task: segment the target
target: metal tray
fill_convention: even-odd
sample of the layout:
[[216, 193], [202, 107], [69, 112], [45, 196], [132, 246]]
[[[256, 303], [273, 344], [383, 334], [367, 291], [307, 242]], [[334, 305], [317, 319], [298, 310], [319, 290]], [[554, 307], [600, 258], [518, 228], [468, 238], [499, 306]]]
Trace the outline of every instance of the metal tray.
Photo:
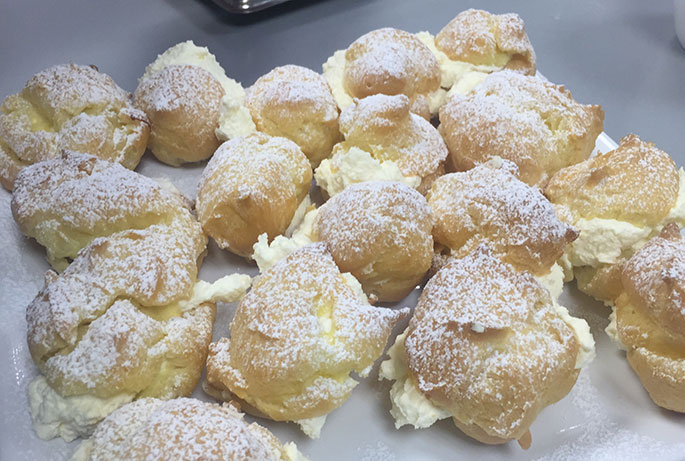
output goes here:
[[249, 14], [286, 2], [291, 0], [213, 0], [214, 3], [228, 12], [238, 14]]

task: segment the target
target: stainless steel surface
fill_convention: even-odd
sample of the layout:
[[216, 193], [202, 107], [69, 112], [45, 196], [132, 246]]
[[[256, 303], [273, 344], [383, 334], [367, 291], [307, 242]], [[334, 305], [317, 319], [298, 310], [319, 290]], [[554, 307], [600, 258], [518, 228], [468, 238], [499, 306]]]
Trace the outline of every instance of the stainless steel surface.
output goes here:
[[[540, 72], [552, 81], [565, 84], [581, 102], [602, 104], [606, 112], [605, 131], [615, 140], [632, 131], [669, 152], [681, 167], [685, 162], [685, 110], [685, 53], [676, 40], [671, 1], [612, 0], [587, 2], [552, 0], [511, 1], [397, 0], [295, 0], [246, 17], [228, 14], [208, 0], [120, 0], [112, 1], [78, 0], [0, 2], [0, 98], [19, 90], [32, 74], [51, 65], [69, 61], [95, 64], [123, 87], [132, 92], [146, 65], [169, 46], [188, 39], [209, 47], [230, 75], [247, 86], [274, 66], [293, 63], [319, 70], [327, 57], [372, 28], [392, 26], [415, 32], [425, 29], [435, 33], [460, 11], [473, 6], [497, 12], [515, 11], [525, 19], [527, 30], [537, 52]], [[601, 330], [606, 323], [606, 311], [572, 289], [565, 298], [572, 312], [582, 312], [591, 324], [599, 346], [597, 361], [584, 373], [571, 395], [543, 412], [533, 428], [533, 448], [525, 453], [514, 444], [497, 447], [481, 446], [459, 433], [448, 420], [426, 431], [394, 430], [388, 411], [387, 386], [368, 379], [353, 394], [349, 402], [331, 415], [320, 441], [308, 441], [291, 425], [272, 425], [283, 440], [295, 440], [312, 459], [447, 459], [460, 453], [483, 459], [523, 459], [553, 454], [559, 459], [577, 456], [596, 459], [655, 457], [680, 460], [685, 450], [673, 451], [676, 442], [682, 442], [683, 416], [660, 410], [651, 404], [629, 367]], [[5, 374], [0, 381], [25, 384], [35, 372], [22, 339], [23, 310], [40, 286], [45, 265], [43, 249], [21, 237], [8, 212], [9, 193], [0, 189], [0, 249], [5, 261], [0, 270], [3, 304], [0, 316], [0, 360]], [[0, 459], [62, 459], [73, 450], [60, 441], [40, 442], [32, 435], [26, 412], [25, 395], [0, 387], [0, 399], [5, 417], [0, 423]], [[138, 170], [145, 174], [167, 174], [191, 194], [203, 165], [182, 169], [164, 168], [148, 156]], [[210, 280], [219, 276], [222, 264], [246, 265], [213, 245], [202, 275]], [[218, 320], [224, 330], [230, 313], [224, 312]]]
[[213, 0], [215, 4], [231, 13], [242, 14], [250, 14], [291, 0]]

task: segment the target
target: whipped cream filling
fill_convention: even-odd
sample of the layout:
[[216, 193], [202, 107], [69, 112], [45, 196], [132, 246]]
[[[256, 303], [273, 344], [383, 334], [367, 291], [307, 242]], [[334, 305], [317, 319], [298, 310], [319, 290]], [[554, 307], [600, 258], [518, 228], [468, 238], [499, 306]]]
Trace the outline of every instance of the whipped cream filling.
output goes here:
[[547, 288], [554, 300], [558, 299], [562, 293], [565, 279], [565, 272], [563, 267], [559, 263], [555, 262], [548, 273], [535, 277], [538, 282], [546, 288]]
[[396, 337], [395, 343], [388, 350], [389, 359], [382, 362], [380, 366], [379, 379], [394, 380], [390, 393], [392, 407], [390, 412], [395, 420], [395, 425], [397, 429], [405, 425], [411, 425], [415, 428], [427, 428], [439, 420], [452, 417], [448, 411], [436, 405], [423, 395], [409, 375], [405, 348], [404, 343], [406, 336], [406, 331]]
[[466, 94], [483, 81], [490, 73], [501, 70], [508, 60], [508, 55], [503, 54], [503, 62], [502, 66], [492, 65], [476, 65], [462, 61], [456, 61], [451, 59], [443, 52], [437, 48], [434, 36], [428, 32], [420, 32], [415, 35], [421, 41], [429, 48], [436, 58], [441, 72], [441, 88], [431, 95], [429, 99], [431, 114], [436, 114], [441, 106], [454, 94]]
[[327, 415], [323, 415], [321, 416], [293, 421], [299, 425], [302, 431], [309, 437], [313, 439], [319, 439], [322, 428], [325, 423]]
[[353, 103], [353, 99], [351, 95], [348, 94], [344, 86], [344, 72], [346, 60], [345, 58], [346, 50], [336, 50], [333, 55], [329, 57], [322, 67], [323, 71], [323, 75], [329, 86], [336, 103], [341, 110]]
[[571, 316], [566, 308], [555, 301], [553, 305], [557, 312], [563, 320], [574, 332], [579, 344], [579, 351], [576, 360], [575, 368], [579, 369], [587, 365], [594, 359], [596, 355], [594, 338], [591, 333], [589, 325], [584, 319]]
[[225, 93], [220, 103], [219, 114], [219, 126], [216, 130], [216, 137], [221, 140], [227, 140], [239, 136], [247, 135], [257, 129], [247, 108], [244, 104], [245, 96], [245, 91], [240, 84], [227, 76], [225, 71], [207, 47], [199, 47], [190, 40], [176, 44], [157, 57], [154, 62], [147, 66], [144, 74], [141, 80], [146, 78], [170, 65], [191, 65], [199, 67], [209, 72], [220, 83]]
[[335, 153], [332, 158], [323, 160], [314, 175], [318, 186], [327, 192], [331, 197], [341, 192], [347, 187], [352, 184], [374, 180], [379, 181], [391, 181], [400, 182], [413, 188], [419, 187], [422, 178], [418, 176], [404, 176], [401, 171], [397, 162], [388, 160], [382, 162], [376, 159], [368, 152], [353, 146], [346, 150], [341, 150]]
[[679, 172], [680, 177], [678, 198], [675, 204], [664, 219], [656, 227], [642, 226], [636, 226], [628, 222], [612, 219], [594, 218], [588, 219], [580, 218], [574, 223], [574, 227], [580, 231], [579, 237], [567, 247], [565, 255], [573, 266], [587, 266], [596, 267], [603, 264], [615, 264], [624, 254], [631, 255], [644, 245], [648, 240], [656, 235], [669, 222], [675, 222], [681, 225], [685, 224], [685, 171], [681, 168]]
[[29, 407], [34, 428], [38, 437], [44, 440], [60, 437], [68, 442], [80, 437], [90, 436], [99, 422], [112, 412], [133, 400], [135, 395], [126, 393], [107, 398], [100, 398], [89, 395], [70, 396], [64, 397], [51, 387], [44, 376], [39, 376], [28, 385]]

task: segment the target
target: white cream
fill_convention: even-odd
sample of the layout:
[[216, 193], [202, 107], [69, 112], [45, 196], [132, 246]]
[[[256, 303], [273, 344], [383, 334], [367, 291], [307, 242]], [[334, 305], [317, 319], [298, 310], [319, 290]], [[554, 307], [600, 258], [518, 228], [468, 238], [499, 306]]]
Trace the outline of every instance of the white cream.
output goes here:
[[283, 445], [283, 450], [286, 457], [285, 461], [309, 461], [298, 449], [294, 442], [289, 442]]
[[336, 152], [332, 158], [323, 160], [320, 165], [315, 171], [315, 178], [318, 185], [328, 193], [331, 197], [339, 193], [351, 184], [374, 180], [379, 181], [391, 181], [400, 182], [413, 188], [419, 187], [422, 179], [418, 176], [404, 176], [396, 162], [388, 160], [382, 162], [376, 159], [368, 152], [356, 147], [350, 147], [349, 149]]
[[323, 75], [327, 82], [330, 88], [337, 105], [341, 110], [353, 103], [353, 98], [346, 92], [344, 85], [344, 72], [346, 60], [345, 59], [346, 50], [337, 50], [333, 55], [329, 57], [322, 67], [323, 69]]
[[290, 238], [302, 223], [306, 214], [314, 208], [314, 206], [308, 194], [301, 202], [296, 210], [290, 223], [284, 234], [284, 235]]
[[353, 291], [356, 297], [363, 302], [368, 303], [368, 299], [366, 295], [363, 290], [361, 283], [350, 273], [341, 273], [342, 276], [345, 282]]
[[292, 237], [278, 236], [269, 244], [268, 240], [268, 236], [265, 232], [259, 236], [257, 241], [253, 246], [253, 251], [252, 258], [257, 264], [262, 273], [282, 259], [286, 257], [298, 249], [315, 241], [313, 223], [319, 211], [315, 208], [311, 208], [305, 214], [300, 223], [292, 233]]
[[594, 359], [596, 355], [594, 338], [591, 333], [588, 323], [583, 319], [571, 316], [566, 308], [554, 302], [554, 307], [563, 320], [574, 332], [579, 344], [579, 352], [576, 361], [575, 368], [579, 369], [587, 365]]
[[321, 430], [326, 420], [327, 415], [322, 415], [322, 416], [311, 418], [294, 421], [295, 423], [299, 425], [302, 431], [309, 437], [313, 439], [318, 439], [320, 436]]
[[609, 317], [610, 322], [605, 329], [605, 331], [609, 337], [613, 340], [618, 347], [623, 350], [627, 350], [625, 346], [620, 339], [617, 329], [616, 307], [612, 306], [612, 311]]
[[596, 218], [588, 219], [580, 218], [574, 223], [574, 227], [581, 232], [579, 237], [567, 247], [566, 255], [573, 266], [589, 266], [596, 267], [602, 264], [615, 264], [626, 250], [633, 252], [640, 248], [649, 238], [652, 233], [651, 227], [638, 227], [627, 222], [611, 219]]
[[76, 450], [69, 459], [69, 461], [88, 461], [91, 455], [93, 448], [93, 441], [90, 439], [81, 442], [78, 446]]
[[431, 113], [436, 114], [441, 106], [454, 94], [466, 94], [479, 84], [491, 73], [502, 69], [501, 66], [474, 65], [474, 64], [462, 61], [455, 61], [449, 58], [445, 53], [438, 49], [435, 43], [435, 37], [428, 32], [420, 32], [415, 35], [429, 48], [436, 58], [441, 72], [441, 89], [434, 93], [430, 98]]
[[427, 428], [439, 420], [451, 417], [450, 413], [446, 410], [437, 406], [425, 397], [409, 377], [404, 341], [406, 336], [406, 331], [397, 337], [394, 344], [388, 350], [389, 359], [382, 362], [380, 366], [379, 379], [395, 380], [390, 391], [390, 395], [392, 406], [390, 413], [394, 417], [396, 429], [408, 424], [416, 428]]
[[679, 188], [678, 197], [676, 203], [667, 216], [664, 221], [666, 223], [674, 221], [681, 225], [685, 224], [685, 171], [682, 167], [679, 171]]
[[203, 303], [208, 302], [216, 303], [217, 302], [234, 302], [239, 300], [244, 295], [251, 284], [251, 276], [243, 274], [232, 274], [223, 277], [212, 283], [201, 280], [197, 281], [193, 288], [193, 292], [188, 300], [183, 300], [178, 302], [181, 311], [187, 311]]
[[557, 263], [554, 263], [549, 272], [546, 274], [540, 276], [536, 276], [537, 281], [546, 288], [547, 288], [554, 300], [559, 298], [563, 290], [565, 275], [564, 268]]
[[240, 84], [227, 76], [225, 71], [207, 47], [199, 47], [189, 40], [173, 46], [157, 57], [155, 61], [146, 67], [142, 80], [170, 65], [191, 65], [199, 67], [209, 72], [220, 84], [225, 92], [220, 104], [219, 126], [216, 130], [216, 137], [221, 140], [226, 140], [252, 133], [256, 128], [248, 109], [244, 106], [245, 92]]
[[109, 398], [100, 398], [88, 395], [63, 397], [52, 388], [43, 376], [39, 376], [29, 384], [28, 389], [29, 406], [34, 428], [39, 438], [47, 440], [57, 437], [61, 437], [68, 442], [78, 437], [86, 437], [92, 434], [97, 424], [112, 412], [133, 400], [135, 396], [131, 394], [122, 394]]

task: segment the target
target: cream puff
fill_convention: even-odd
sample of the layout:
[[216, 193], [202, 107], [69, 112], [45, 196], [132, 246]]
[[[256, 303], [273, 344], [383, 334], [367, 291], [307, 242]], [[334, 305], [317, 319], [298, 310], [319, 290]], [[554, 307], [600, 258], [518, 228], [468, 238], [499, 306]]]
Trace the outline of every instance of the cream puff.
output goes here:
[[313, 168], [317, 167], [322, 160], [330, 156], [333, 146], [342, 138], [338, 126], [339, 111], [327, 83], [321, 75], [309, 69], [293, 65], [287, 65], [274, 69], [260, 78], [247, 90], [245, 104], [248, 108], [258, 130], [273, 136], [278, 136], [290, 139], [298, 145], [309, 160]]
[[219, 405], [186, 398], [180, 398], [167, 401], [151, 398], [144, 398], [128, 404], [108, 416], [98, 427], [89, 440], [82, 442], [72, 457], [71, 461], [118, 460], [143, 461], [153, 459], [188, 459], [287, 461], [307, 461], [298, 450], [294, 443], [281, 444], [271, 432], [256, 423], [249, 424], [244, 421], [242, 414], [229, 404]]
[[580, 290], [604, 302], [612, 303], [621, 291], [621, 265], [670, 221], [685, 226], [685, 174], [682, 169], [678, 171], [674, 162], [668, 154], [650, 143], [644, 142], [635, 135], [628, 135], [622, 139], [618, 148], [562, 170], [553, 177], [545, 189], [545, 194], [572, 225], [580, 231], [580, 237], [566, 250], [566, 257], [573, 270]]
[[280, 421], [295, 421], [310, 437], [317, 438], [328, 413], [342, 405], [358, 382], [351, 374], [366, 376], [376, 360], [382, 353], [394, 324], [408, 314], [408, 309], [395, 310], [371, 306], [355, 277], [339, 271], [325, 243], [314, 243], [298, 250], [272, 267], [256, 278], [252, 289], [241, 301], [230, 327], [230, 337], [211, 344], [207, 364], [207, 392], [223, 400], [238, 399], [246, 412]]
[[523, 20], [516, 14], [495, 14], [482, 10], [470, 9], [460, 13], [445, 26], [435, 37], [426, 31], [415, 34], [435, 55], [441, 71], [441, 90], [431, 98], [431, 113], [436, 114], [441, 106], [455, 93], [466, 94], [485, 79], [488, 74], [504, 69], [508, 69], [527, 75], [536, 75], [536, 56], [525, 30]]
[[407, 96], [412, 112], [426, 119], [430, 118], [430, 97], [440, 88], [440, 69], [437, 61], [430, 49], [413, 34], [395, 28], [382, 28], [370, 32], [357, 39], [345, 50], [338, 50], [323, 64], [323, 73], [341, 110], [350, 106], [355, 98], [364, 98], [375, 94], [398, 95], [402, 94]]
[[622, 290], [616, 301], [611, 323], [606, 331], [625, 349], [628, 361], [652, 399], [658, 406], [685, 414], [685, 242], [676, 223], [669, 223], [659, 234], [648, 242], [626, 262], [622, 269]]
[[120, 163], [130, 169], [135, 168], [146, 149], [150, 128], [149, 120], [144, 112], [133, 107], [130, 94], [123, 90], [107, 75], [98, 71], [97, 67], [72, 64], [64, 64], [51, 67], [34, 75], [19, 93], [7, 97], [0, 107], [0, 182], [7, 190], [12, 190], [16, 176], [26, 166], [45, 160], [57, 158], [64, 149], [90, 153], [100, 158]]
[[[486, 243], [492, 252], [517, 269], [531, 272], [549, 289], [555, 299], [561, 294], [564, 280], [563, 268], [556, 264], [567, 246], [579, 236], [574, 228], [559, 219], [553, 206], [538, 189], [527, 185], [518, 179], [518, 169], [514, 163], [498, 158], [494, 158], [468, 171], [446, 174], [435, 181], [427, 197], [432, 211], [434, 223], [432, 233], [436, 244], [442, 249], [436, 256], [462, 256], [474, 250], [478, 245]], [[449, 258], [444, 258], [442, 265]]]
[[113, 163], [88, 154], [65, 151], [60, 158], [43, 161], [25, 168], [18, 174], [12, 196], [11, 207], [14, 218], [22, 232], [46, 247], [48, 260], [55, 270], [63, 271], [78, 252], [95, 238], [107, 236], [126, 229], [143, 229], [152, 225], [171, 222], [175, 216], [187, 212], [184, 198], [177, 192], [169, 191], [156, 181], [129, 170], [117, 163]]
[[517, 439], [525, 449], [530, 443], [529, 427], [543, 408], [563, 398], [575, 384], [579, 369], [594, 357], [594, 343], [587, 324], [582, 320], [571, 317], [565, 309], [554, 302], [547, 291], [528, 272], [519, 272], [496, 256], [485, 246], [480, 246], [462, 259], [453, 259], [434, 276], [425, 287], [408, 327], [389, 351], [390, 359], [381, 365], [380, 378], [395, 380], [390, 393], [396, 426], [410, 424], [417, 428], [429, 426], [439, 419], [451, 417], [457, 427], [467, 435], [483, 443], [498, 444]]
[[440, 132], [444, 138], [450, 153], [449, 160], [450, 166], [456, 171], [465, 171], [496, 156], [512, 161], [519, 167], [521, 180], [530, 185], [544, 187], [552, 175], [562, 168], [586, 160], [593, 150], [596, 139], [603, 129], [603, 112], [600, 106], [579, 104], [563, 86], [552, 84], [541, 79], [508, 70], [489, 74], [485, 80], [466, 95], [455, 94], [440, 110]]
[[221, 139], [228, 139], [254, 131], [255, 126], [244, 103], [245, 93], [241, 85], [228, 77], [223, 69], [206, 47], [198, 47], [191, 41], [186, 41], [169, 48], [147, 67], [135, 93], [135, 104], [147, 114], [151, 123], [150, 150], [162, 162], [175, 166], [185, 163], [202, 161], [210, 157], [218, 147]]
[[257, 132], [245, 137], [240, 137], [222, 144], [205, 169], [200, 180], [196, 205], [198, 217], [205, 232], [216, 241], [219, 246], [239, 255], [249, 257], [260, 234], [266, 233], [271, 240], [287, 230], [300, 205], [308, 195], [312, 177], [312, 172], [308, 159], [293, 141]]
[[398, 181], [415, 188], [425, 194], [435, 178], [444, 173], [444, 162], [448, 153], [447, 148], [439, 133], [430, 123], [410, 111], [410, 99], [403, 95], [390, 96], [379, 94], [356, 101], [342, 111], [340, 118], [340, 128], [346, 140], [334, 146], [332, 157], [323, 161], [315, 171], [316, 183], [330, 196], [335, 195], [351, 184], [372, 180], [391, 181]]

